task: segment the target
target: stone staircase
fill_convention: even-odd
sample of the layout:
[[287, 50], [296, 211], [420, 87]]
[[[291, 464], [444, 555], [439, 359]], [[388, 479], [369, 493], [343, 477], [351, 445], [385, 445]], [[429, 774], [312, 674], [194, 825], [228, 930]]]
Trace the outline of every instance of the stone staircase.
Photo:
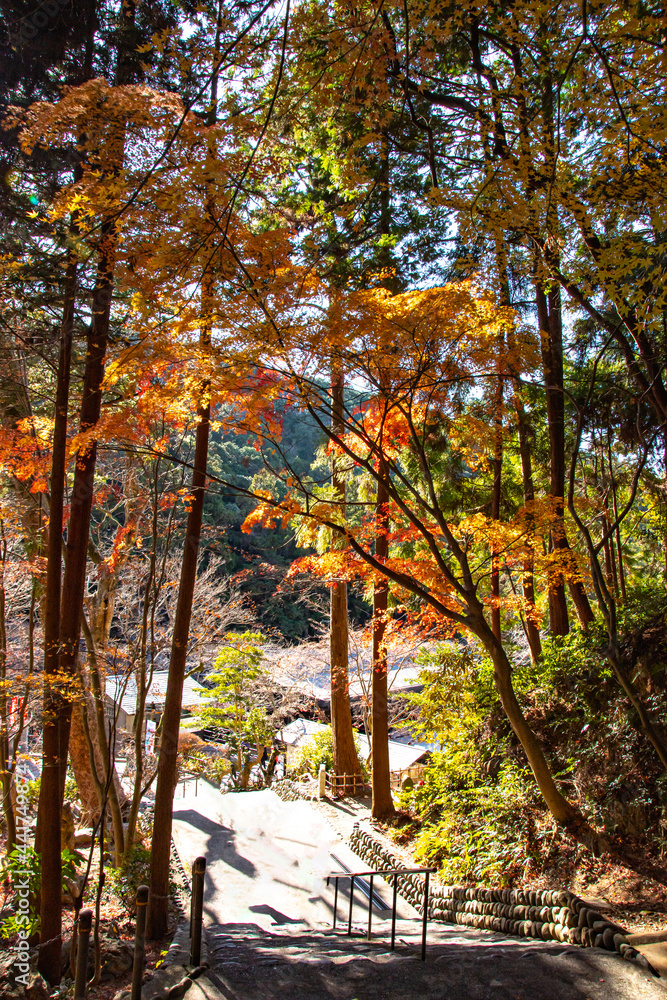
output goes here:
[[470, 931], [456, 940], [444, 929], [430, 934], [426, 962], [420, 960], [419, 921], [399, 919], [395, 952], [389, 951], [389, 937], [383, 926], [368, 943], [364, 927], [356, 926], [351, 937], [344, 931], [302, 929], [294, 925], [267, 932], [252, 924], [216, 924], [206, 927], [210, 968], [208, 976], [227, 1000], [432, 1000], [582, 1000], [632, 1000], [665, 997], [664, 990], [655, 982], [649, 982], [636, 967], [600, 950], [574, 948], [559, 943], [489, 940], [489, 936]]

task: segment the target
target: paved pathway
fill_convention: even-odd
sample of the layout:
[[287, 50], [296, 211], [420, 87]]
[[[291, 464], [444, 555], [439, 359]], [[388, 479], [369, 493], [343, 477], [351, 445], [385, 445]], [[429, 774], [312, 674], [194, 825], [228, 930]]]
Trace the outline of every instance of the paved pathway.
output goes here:
[[[663, 982], [608, 952], [521, 939], [444, 924], [430, 924], [427, 962], [419, 961], [420, 919], [406, 902], [400, 905], [396, 951], [388, 950], [390, 913], [373, 913], [373, 941], [364, 940], [367, 912], [362, 904], [355, 905], [354, 935], [331, 931], [333, 891], [326, 886], [324, 874], [337, 868], [330, 851], [351, 868], [363, 869], [367, 866], [355, 857], [314, 806], [306, 802], [283, 803], [272, 791], [220, 794], [205, 782], [199, 782], [197, 796], [191, 782], [183, 799], [180, 786], [174, 804], [174, 839], [186, 868], [198, 854], [206, 854], [205, 919], [211, 969], [209, 979], [228, 1000], [462, 1000], [667, 1000]], [[340, 899], [339, 920], [347, 913], [347, 895]]]

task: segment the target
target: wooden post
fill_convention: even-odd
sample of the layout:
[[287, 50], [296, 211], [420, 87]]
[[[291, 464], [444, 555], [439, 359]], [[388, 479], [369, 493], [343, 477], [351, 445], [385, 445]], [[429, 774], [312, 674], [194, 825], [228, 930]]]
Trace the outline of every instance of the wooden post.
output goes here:
[[426, 938], [429, 903], [429, 886], [430, 872], [426, 870], [424, 888], [423, 913], [422, 938], [421, 961], [425, 961], [426, 949]]
[[203, 913], [204, 880], [206, 868], [206, 858], [200, 855], [193, 864], [192, 888], [191, 925], [190, 931], [191, 939], [191, 965], [196, 966], [200, 965], [201, 953], [201, 945]]
[[84, 909], [79, 912], [77, 938], [77, 952], [74, 1000], [85, 1000], [87, 992], [88, 946], [92, 925], [93, 913], [91, 909]]
[[367, 936], [367, 940], [371, 941], [371, 928], [372, 916], [373, 894], [374, 877], [372, 873], [370, 876], [370, 885], [369, 904], [368, 921]]
[[394, 950], [395, 946], [395, 930], [396, 918], [397, 896], [397, 875], [394, 875], [393, 886], [392, 913], [391, 936], [391, 950]]
[[149, 890], [148, 886], [143, 885], [138, 887], [136, 895], [136, 901], [137, 913], [135, 930], [134, 956], [131, 995], [131, 1000], [140, 1000], [144, 967], [145, 949], [145, 939], [146, 919]]

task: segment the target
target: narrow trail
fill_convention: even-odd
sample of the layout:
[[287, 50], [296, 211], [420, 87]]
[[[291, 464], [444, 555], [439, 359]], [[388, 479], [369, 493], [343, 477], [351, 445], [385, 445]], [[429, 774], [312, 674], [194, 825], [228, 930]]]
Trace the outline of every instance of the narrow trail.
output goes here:
[[[352, 870], [366, 869], [316, 807], [305, 801], [284, 803], [270, 790], [222, 795], [207, 782], [199, 781], [196, 796], [194, 781], [180, 787], [174, 801], [173, 826], [176, 848], [187, 870], [197, 855], [207, 856], [204, 913], [210, 965], [209, 977], [226, 1000], [492, 1000], [666, 1000], [664, 984], [610, 952], [516, 938], [439, 923], [429, 924], [427, 960], [423, 964], [419, 957], [421, 919], [405, 901], [398, 910], [396, 951], [389, 951], [390, 911], [373, 911], [373, 940], [366, 941], [366, 901], [355, 900], [352, 937], [346, 934], [349, 890], [341, 888], [338, 919], [345, 927], [332, 932], [333, 889], [326, 886], [326, 873], [340, 868], [331, 857], [331, 851]], [[380, 895], [389, 903], [390, 891], [379, 882]]]

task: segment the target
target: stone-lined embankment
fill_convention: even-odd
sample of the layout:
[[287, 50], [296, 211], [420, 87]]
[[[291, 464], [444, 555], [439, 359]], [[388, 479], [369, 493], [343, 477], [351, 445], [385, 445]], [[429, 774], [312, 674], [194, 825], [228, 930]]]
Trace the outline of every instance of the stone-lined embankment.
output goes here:
[[[627, 941], [627, 931], [587, 905], [581, 898], [568, 891], [556, 890], [488, 889], [477, 887], [442, 886], [431, 888], [429, 895], [429, 919], [507, 934], [548, 941], [552, 940], [587, 947], [597, 947], [617, 952], [623, 957], [650, 969], [649, 962]], [[401, 859], [387, 850], [356, 823], [349, 841], [351, 849], [374, 869], [389, 869], [406, 867]], [[421, 914], [423, 910], [423, 875], [405, 875], [398, 879], [398, 893]]]

